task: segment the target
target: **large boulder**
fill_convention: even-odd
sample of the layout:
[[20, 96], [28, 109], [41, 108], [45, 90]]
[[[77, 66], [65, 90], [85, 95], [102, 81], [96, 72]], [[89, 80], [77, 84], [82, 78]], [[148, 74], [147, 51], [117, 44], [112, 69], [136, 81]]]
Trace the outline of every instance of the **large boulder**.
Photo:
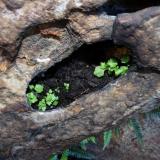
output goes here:
[[[159, 104], [160, 98], [160, 75], [152, 70], [153, 60], [156, 57], [154, 68], [159, 69], [159, 55], [157, 51], [157, 45], [152, 45], [151, 41], [145, 41], [145, 34], [141, 34], [141, 40], [142, 44], [153, 47], [144, 48], [142, 53], [147, 55], [145, 60], [140, 54], [142, 50], [137, 47], [137, 41], [131, 41], [128, 35], [128, 44], [125, 35], [133, 31], [129, 24], [124, 30], [118, 19], [125, 19], [126, 15], [119, 15], [115, 21], [116, 16], [108, 16], [101, 7], [108, 0], [81, 0], [48, 0], [44, 1], [40, 0], [19, 0], [13, 1], [9, 0], [0, 2], [0, 28], [1, 30], [0, 37], [0, 95], [0, 156], [4, 159], [30, 160], [31, 159], [47, 159], [52, 152], [60, 151], [72, 144], [76, 143], [90, 135], [94, 135], [119, 124], [133, 114], [140, 112], [147, 112], [153, 109]], [[104, 40], [113, 39], [118, 43], [127, 44], [133, 51], [133, 61], [135, 56], [138, 63], [145, 61], [150, 70], [150, 73], [133, 71], [109, 84], [99, 91], [88, 94], [76, 100], [65, 108], [42, 113], [31, 109], [26, 100], [26, 90], [29, 83], [38, 73], [46, 71], [50, 67], [61, 61], [68, 56], [75, 50], [85, 43], [93, 43]], [[152, 37], [157, 38], [157, 44], [160, 42], [158, 28], [159, 7], [157, 7], [131, 14], [130, 24], [135, 23], [140, 27], [144, 25], [143, 20], [151, 26], [153, 32], [146, 31]], [[142, 27], [142, 32], [145, 33], [146, 27]], [[157, 152], [157, 160], [159, 155]]]

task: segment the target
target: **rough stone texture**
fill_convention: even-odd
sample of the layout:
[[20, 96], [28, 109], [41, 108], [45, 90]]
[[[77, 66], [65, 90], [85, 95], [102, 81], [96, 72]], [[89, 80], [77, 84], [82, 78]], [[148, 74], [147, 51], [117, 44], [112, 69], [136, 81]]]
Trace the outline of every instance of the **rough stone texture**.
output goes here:
[[114, 25], [113, 40], [114, 38], [115, 43], [125, 45], [129, 47], [133, 50], [134, 54], [133, 56], [135, 56], [139, 65], [145, 67], [151, 67], [160, 70], [160, 56], [159, 52], [160, 48], [160, 22], [159, 24], [160, 18], [160, 7], [153, 7], [145, 9], [144, 10], [129, 14], [121, 14], [117, 16], [116, 21]]
[[12, 59], [16, 56], [17, 52], [17, 48], [20, 44], [20, 43], [24, 36], [27, 29], [34, 26], [45, 23], [53, 22], [57, 20], [66, 19], [70, 13], [71, 10], [75, 9], [86, 10], [91, 10], [88, 8], [96, 8], [108, 1], [106, 0], [93, 1], [89, 0], [47, 0], [37, 0], [31, 1], [33, 0], [18, 0], [14, 1], [8, 0], [1, 0], [0, 3], [0, 31], [1, 29], [0, 36], [0, 45], [3, 50], [4, 50], [5, 54], [9, 54], [9, 55]]
[[[70, 23], [71, 27], [73, 28], [75, 33], [78, 34], [81, 40], [87, 43], [92, 43], [96, 42], [100, 40], [102, 41], [107, 39], [110, 40], [111, 38], [112, 30], [113, 26], [113, 22], [115, 18], [115, 16], [108, 16], [104, 13], [101, 13], [97, 15], [93, 14], [94, 15], [88, 15], [83, 13], [75, 12], [70, 17], [71, 22]], [[99, 29], [100, 28], [102, 29]]]
[[[0, 154], [0, 158], [4, 159], [27, 160], [33, 159], [44, 160], [54, 151], [60, 151], [66, 147], [79, 141], [88, 135], [97, 134], [124, 121], [129, 116], [138, 112], [148, 112], [160, 103], [160, 75], [152, 71], [149, 73], [142, 73], [132, 72], [108, 85], [101, 90], [87, 95], [77, 100], [64, 109], [59, 109], [44, 113], [40, 112], [34, 111], [27, 105], [25, 91], [30, 80], [40, 72], [44, 71], [51, 66], [65, 58], [84, 43], [91, 43], [107, 39], [111, 39], [112, 30], [115, 17], [106, 15], [103, 11], [100, 11], [98, 7], [102, 6], [108, 0], [45, 0], [17, 0], [13, 1], [9, 0], [0, 0], [0, 58], [0, 70], [4, 72], [0, 72]], [[157, 19], [158, 19], [159, 7], [151, 9], [145, 10], [134, 14], [129, 23], [140, 28], [142, 25], [142, 33], [145, 28], [149, 36], [157, 39], [157, 44], [159, 43], [158, 32], [159, 34]], [[115, 24], [113, 37], [116, 42], [129, 45], [135, 51], [138, 62], [144, 62], [140, 54], [142, 50], [139, 49], [137, 43], [145, 44], [145, 42], [152, 44], [151, 41], [145, 41], [144, 34], [140, 37], [141, 41], [135, 40], [131, 42], [126, 32], [132, 34], [132, 27], [127, 26], [125, 31], [120, 22], [121, 14], [117, 19]], [[152, 60], [156, 55], [156, 68], [159, 68], [159, 55], [156, 49], [158, 46], [154, 42], [152, 47], [145, 49], [146, 55], [143, 51], [144, 59], [148, 67], [152, 67], [152, 61], [148, 61], [148, 57]], [[151, 27], [152, 32], [145, 27], [147, 22], [156, 28]], [[157, 157], [154, 159], [159, 160], [159, 155], [156, 150]], [[128, 38], [128, 44], [126, 39], [125, 34]], [[124, 18], [124, 22], [129, 20]], [[148, 134], [148, 138], [153, 137]], [[127, 15], [122, 15], [122, 18]]]
[[140, 120], [143, 131], [142, 130], [143, 137], [143, 141], [144, 141], [143, 145], [141, 145], [137, 142], [136, 137], [134, 133], [133, 129], [129, 128], [128, 125], [123, 125], [123, 128], [121, 125], [122, 130], [123, 130], [121, 134], [123, 134], [118, 138], [113, 138], [111, 142], [107, 149], [104, 151], [102, 151], [102, 147], [94, 146], [93, 145], [90, 149], [92, 152], [93, 150], [96, 155], [96, 160], [142, 160], [146, 159], [151, 160], [156, 160], [160, 159], [159, 151], [160, 145], [160, 137], [159, 139], [160, 133], [160, 119], [156, 119], [156, 118], [149, 120], [142, 118]]
[[114, 126], [121, 122], [134, 113], [139, 112], [145, 112], [152, 109], [159, 104], [160, 100], [160, 93], [158, 92], [160, 89], [160, 75], [156, 74], [140, 74], [132, 72], [126, 76], [121, 78], [105, 87], [103, 90], [84, 96], [71, 104], [67, 108], [63, 109], [59, 109], [51, 112], [42, 113], [38, 112], [11, 111], [6, 111], [2, 109], [0, 117], [1, 135], [0, 139], [1, 143], [1, 152], [3, 156], [6, 152], [10, 152], [12, 156], [19, 157], [16, 159], [46, 159], [51, 151], [59, 151], [69, 145], [73, 144], [81, 139], [85, 137], [93, 134], [97, 134], [102, 131], [109, 128]]

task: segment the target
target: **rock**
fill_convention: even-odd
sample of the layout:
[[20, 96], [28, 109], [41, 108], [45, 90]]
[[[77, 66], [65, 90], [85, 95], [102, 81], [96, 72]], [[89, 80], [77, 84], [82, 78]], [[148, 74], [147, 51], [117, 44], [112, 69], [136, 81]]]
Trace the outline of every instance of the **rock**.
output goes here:
[[95, 15], [93, 14], [94, 15], [83, 14], [85, 13], [74, 12], [70, 17], [70, 25], [72, 29], [73, 27], [74, 32], [79, 35], [80, 39], [87, 43], [92, 43], [96, 42], [100, 40], [102, 41], [107, 39], [110, 40], [111, 40], [112, 29], [113, 27], [113, 23], [115, 19], [115, 16], [109, 16], [104, 13], [103, 12]]
[[112, 139], [110, 144], [104, 152], [101, 147], [96, 146], [89, 148], [92, 152], [93, 150], [96, 156], [96, 159], [105, 160], [145, 160], [143, 159], [150, 160], [158, 160], [160, 159], [159, 150], [160, 146], [160, 142], [158, 137], [160, 136], [160, 119], [156, 118], [152, 119], [153, 120], [146, 119], [141, 116], [140, 121], [142, 127], [143, 143], [142, 145], [138, 143], [134, 132], [133, 129], [129, 128], [127, 124], [121, 126], [121, 130], [122, 130], [119, 138], [114, 138]]
[[[147, 74], [137, 73], [131, 72], [131, 73], [106, 86], [106, 87], [101, 90], [82, 97], [71, 104], [67, 108], [55, 110], [48, 112], [43, 113], [39, 112], [21, 110], [26, 107], [22, 103], [18, 103], [7, 108], [1, 110], [0, 121], [1, 130], [0, 131], [1, 151], [3, 156], [7, 155], [9, 152], [16, 157], [27, 160], [30, 159], [47, 159], [51, 151], [59, 151], [63, 149], [69, 145], [73, 144], [79, 141], [85, 137], [90, 135], [97, 134], [102, 131], [114, 126], [118, 124], [134, 113], [141, 112], [146, 112], [152, 109], [159, 104], [160, 95], [158, 91], [160, 90], [160, 74]], [[69, 141], [67, 141], [73, 137], [75, 138]]]
[[36, 26], [40, 24], [53, 22], [58, 21], [63, 19], [67, 19], [68, 15], [70, 15], [71, 10], [76, 9], [90, 10], [90, 9], [97, 8], [109, 0], [90, 1], [92, 0], [83, 1], [75, 0], [60, 0], [62, 1], [56, 0], [47, 1], [39, 0], [33, 0], [35, 1], [27, 0], [28, 1], [20, 0], [13, 1], [9, 0], [6, 1], [2, 0], [4, 1], [0, 1], [0, 10], [1, 8], [0, 17], [0, 25], [1, 23], [0, 30], [1, 30], [0, 35], [0, 46], [2, 46], [5, 52], [13, 59], [17, 54], [17, 47], [19, 47], [22, 40], [25, 35], [27, 29]]
[[[108, 0], [60, 0], [46, 0], [45, 2], [41, 0], [26, 0], [28, 1], [19, 0], [13, 1], [9, 0], [5, 1], [0, 1], [0, 63], [0, 70], [4, 72], [0, 72], [0, 158], [2, 157], [8, 160], [13, 158], [18, 160], [23, 159], [28, 160], [33, 159], [44, 160], [53, 152], [60, 152], [65, 148], [80, 141], [87, 136], [97, 134], [120, 123], [133, 114], [139, 112], [147, 112], [151, 110], [159, 103], [160, 95], [160, 75], [151, 70], [150, 73], [145, 73], [132, 72], [116, 80], [100, 90], [86, 95], [76, 100], [66, 108], [43, 113], [34, 110], [27, 104], [26, 97], [26, 90], [29, 83], [38, 73], [44, 72], [50, 67], [61, 61], [67, 57], [84, 43], [92, 43], [112, 38], [113, 23], [115, 22], [115, 17], [106, 15], [101, 7]], [[132, 57], [136, 56], [138, 62], [145, 63], [139, 54], [141, 50], [137, 46], [137, 41], [132, 42], [128, 38], [128, 44], [125, 36], [118, 40], [119, 34], [124, 35], [133, 31], [131, 27], [125, 30], [118, 21], [122, 17], [126, 15], [119, 15], [114, 26], [113, 39], [117, 42], [125, 43], [135, 50]], [[152, 21], [156, 22], [155, 29], [158, 25], [158, 19], [159, 7], [138, 12], [133, 14], [133, 18], [130, 21], [134, 29], [134, 23], [141, 26], [144, 19], [147, 23], [147, 18], [156, 17]], [[153, 46], [154, 56], [151, 51], [151, 47], [146, 48], [142, 45], [145, 48], [146, 54], [145, 60], [148, 67], [152, 67], [152, 63], [155, 55], [157, 58], [153, 67], [159, 68], [158, 58], [160, 57]], [[151, 26], [153, 38], [157, 38], [158, 29], [154, 30]], [[142, 35], [141, 42], [146, 42]], [[149, 34], [149, 30], [147, 30], [146, 34]], [[137, 17], [140, 22], [135, 20]], [[150, 60], [146, 57], [150, 57]]]
[[115, 23], [114, 26], [113, 38], [115, 43], [123, 45], [125, 45], [131, 48], [134, 53], [133, 55], [136, 59], [137, 62], [140, 66], [145, 67], [155, 68], [156, 70], [160, 70], [160, 52], [159, 54], [160, 46], [160, 27], [159, 23], [160, 19], [160, 7], [152, 7], [150, 8], [144, 9], [144, 10], [129, 14], [127, 13], [118, 15]]

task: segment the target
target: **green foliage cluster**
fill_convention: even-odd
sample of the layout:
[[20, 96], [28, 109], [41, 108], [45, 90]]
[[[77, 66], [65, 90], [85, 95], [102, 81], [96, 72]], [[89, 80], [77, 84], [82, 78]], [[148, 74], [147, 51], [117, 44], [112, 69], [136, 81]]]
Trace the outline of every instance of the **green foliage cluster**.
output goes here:
[[[60, 93], [60, 90], [58, 86], [56, 89], [53, 90], [51, 89], [50, 88], [48, 92], [44, 93], [44, 86], [40, 84], [35, 84], [37, 85], [29, 85], [29, 92], [27, 94], [27, 99], [30, 105], [35, 104], [37, 104], [38, 110], [41, 111], [46, 111], [47, 108], [51, 108], [56, 107], [59, 103], [59, 96], [56, 94]], [[69, 83], [64, 83], [64, 86], [63, 87], [66, 92], [68, 92], [70, 88], [70, 87]], [[41, 95], [43, 94], [44, 96]], [[38, 98], [41, 97], [43, 98]]]
[[128, 70], [129, 57], [130, 56], [126, 55], [122, 57], [120, 61], [122, 65], [123, 66], [119, 66], [118, 60], [114, 58], [110, 58], [107, 62], [101, 62], [99, 66], [95, 67], [94, 74], [96, 77], [100, 78], [104, 76], [106, 70], [107, 72], [108, 70], [108, 74], [111, 74], [109, 75], [113, 74], [117, 77], [118, 76], [126, 74]]

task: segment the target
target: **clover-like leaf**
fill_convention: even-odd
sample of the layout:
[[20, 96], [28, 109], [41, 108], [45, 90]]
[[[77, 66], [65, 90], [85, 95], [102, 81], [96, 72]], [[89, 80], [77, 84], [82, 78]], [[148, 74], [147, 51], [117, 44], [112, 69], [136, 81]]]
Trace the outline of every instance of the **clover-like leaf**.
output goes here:
[[104, 76], [104, 72], [106, 71], [99, 66], [97, 66], [94, 71], [94, 75], [99, 78]]
[[123, 75], [127, 73], [128, 71], [128, 66], [122, 66], [116, 70], [115, 71], [115, 76]]
[[42, 93], [44, 89], [43, 85], [39, 84], [36, 84], [34, 90], [35, 88], [36, 93]]
[[38, 109], [41, 111], [45, 111], [47, 107], [45, 99], [41, 99], [43, 100], [39, 101], [38, 105]]
[[37, 102], [38, 100], [36, 96], [33, 92], [31, 92], [27, 94], [27, 99], [30, 104], [33, 104]]

